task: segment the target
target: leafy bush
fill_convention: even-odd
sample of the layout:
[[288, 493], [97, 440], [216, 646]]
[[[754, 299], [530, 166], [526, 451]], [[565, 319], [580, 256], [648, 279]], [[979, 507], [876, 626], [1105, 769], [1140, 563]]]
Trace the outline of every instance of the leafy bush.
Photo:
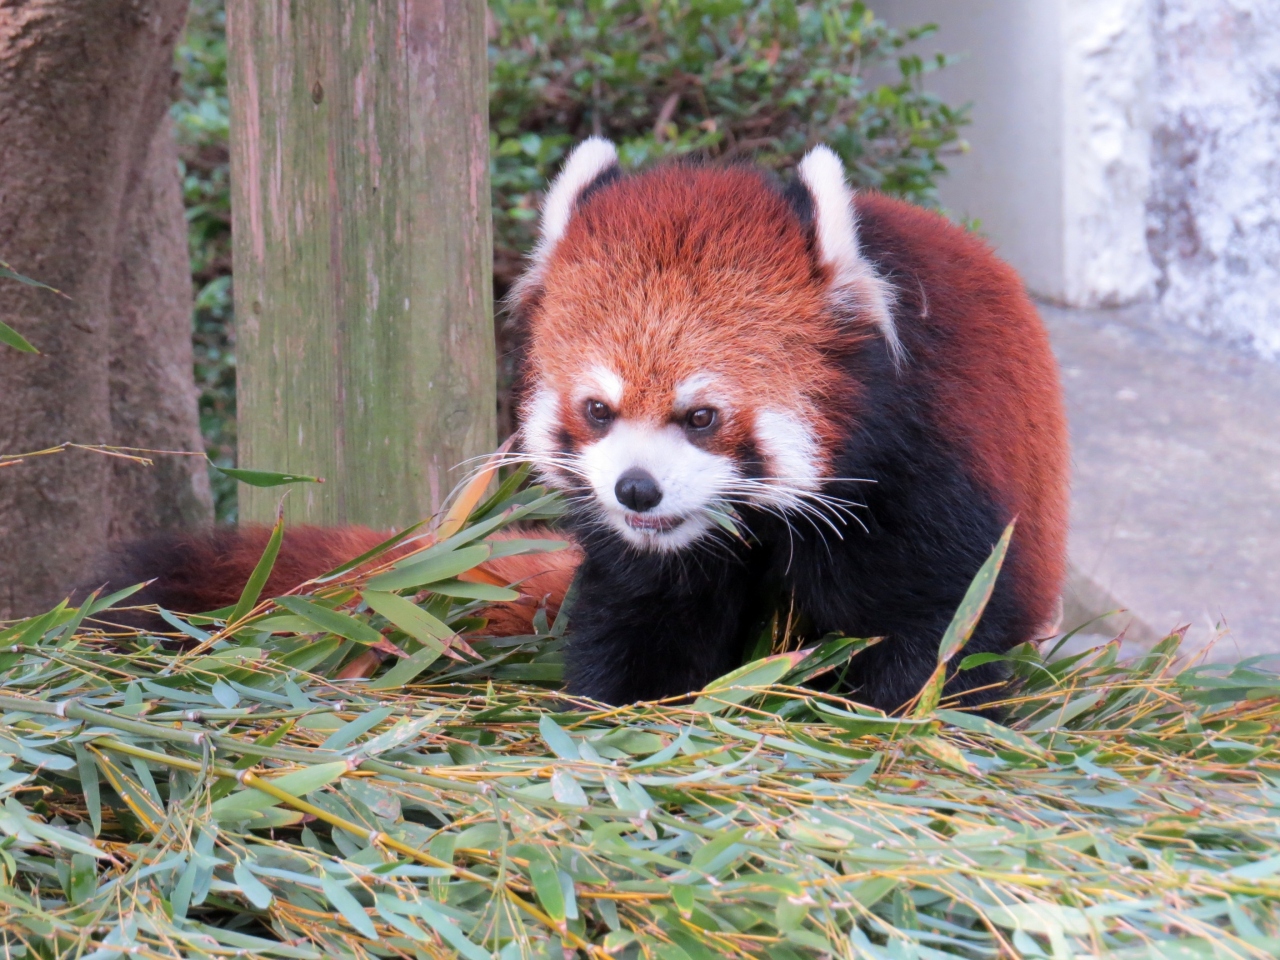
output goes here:
[[[172, 618], [178, 652], [145, 633], [105, 635], [87, 617], [126, 596], [57, 609], [0, 630], [0, 954], [7, 958], [247, 956], [302, 958], [432, 957], [657, 960], [848, 958], [1265, 958], [1280, 955], [1280, 841], [1276, 829], [1280, 676], [1259, 662], [1179, 668], [1176, 635], [1139, 659], [1118, 663], [1116, 643], [1050, 663], [1027, 646], [1008, 657], [1022, 688], [1007, 702], [1011, 727], [923, 698], [911, 715], [891, 717], [800, 685], [818, 671], [838, 669], [867, 642], [842, 639], [757, 661], [710, 685], [696, 701], [607, 709], [557, 693], [567, 610], [528, 637], [462, 642], [449, 631], [472, 627], [483, 585], [451, 578], [489, 553], [482, 537], [506, 521], [554, 514], [555, 501], [511, 484], [477, 509], [456, 537], [379, 569], [337, 575], [290, 595], [211, 618]], [[334, 679], [373, 644], [405, 654], [372, 682]]]
[[[959, 149], [964, 114], [922, 90], [923, 76], [947, 62], [942, 56], [927, 61], [911, 52], [911, 44], [931, 29], [892, 30], [861, 2], [774, 0], [492, 0], [490, 9], [490, 111], [496, 293], [502, 297], [531, 244], [540, 194], [570, 145], [595, 132], [617, 140], [625, 163], [636, 164], [671, 155], [700, 154], [723, 158], [751, 157], [771, 167], [789, 167], [813, 142], [826, 141], [843, 157], [853, 181], [932, 206], [945, 155]], [[221, 466], [235, 463], [235, 382], [228, 177], [225, 19], [221, 0], [194, 0], [187, 34], [177, 54], [184, 90], [174, 110], [182, 153], [197, 303], [194, 329], [202, 427], [209, 454]], [[509, 332], [499, 320], [500, 428], [513, 429], [510, 393], [514, 347]], [[235, 518], [235, 485], [214, 474], [219, 518]]]
[[773, 168], [791, 166], [814, 143], [825, 141], [841, 156], [856, 186], [876, 188], [925, 205], [934, 205], [945, 153], [959, 149], [964, 113], [922, 90], [923, 75], [946, 64], [944, 55], [927, 61], [909, 50], [912, 42], [932, 32], [933, 27], [893, 30], [862, 2], [775, 0], [492, 0], [490, 123], [497, 273], [500, 284], [509, 281], [532, 242], [539, 193], [571, 145], [594, 133], [614, 139], [627, 166], [675, 155], [700, 154], [724, 159], [749, 158]]

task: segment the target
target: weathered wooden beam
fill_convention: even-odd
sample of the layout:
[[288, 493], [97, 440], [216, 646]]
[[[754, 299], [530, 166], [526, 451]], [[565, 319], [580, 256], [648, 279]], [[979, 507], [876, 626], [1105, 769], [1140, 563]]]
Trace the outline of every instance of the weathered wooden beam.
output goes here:
[[[324, 476], [326, 484], [294, 487], [287, 508], [293, 520], [404, 525], [434, 512], [460, 475], [457, 463], [490, 450], [495, 442], [495, 385], [492, 317], [485, 10], [482, 0], [331, 0], [327, 2], [228, 0], [228, 25], [240, 464]], [[241, 488], [240, 513], [245, 520], [265, 520], [274, 510], [280, 491]]]

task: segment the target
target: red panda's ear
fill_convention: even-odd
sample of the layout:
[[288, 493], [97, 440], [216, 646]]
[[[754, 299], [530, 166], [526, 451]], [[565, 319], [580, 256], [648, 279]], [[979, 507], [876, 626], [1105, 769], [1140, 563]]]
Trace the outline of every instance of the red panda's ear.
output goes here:
[[808, 192], [812, 202], [813, 226], [819, 260], [831, 270], [830, 298], [837, 306], [871, 322], [880, 330], [895, 363], [903, 359], [903, 350], [892, 317], [893, 294], [890, 285], [880, 277], [860, 249], [853, 195], [846, 181], [841, 161], [829, 147], [820, 144], [807, 154], [797, 168], [797, 176]]
[[585, 140], [572, 150], [559, 174], [551, 184], [543, 204], [538, 241], [532, 253], [530, 266], [517, 283], [513, 292], [518, 299], [524, 292], [537, 285], [546, 264], [565, 231], [577, 204], [590, 187], [612, 172], [616, 175], [618, 160], [615, 144], [603, 138], [594, 136]]

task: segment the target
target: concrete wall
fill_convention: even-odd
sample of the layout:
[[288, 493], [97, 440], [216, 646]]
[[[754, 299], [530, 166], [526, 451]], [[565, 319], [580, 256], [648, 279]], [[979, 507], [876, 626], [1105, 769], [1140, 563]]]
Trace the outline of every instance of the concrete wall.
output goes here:
[[935, 22], [941, 29], [921, 50], [963, 54], [963, 62], [931, 76], [929, 86], [952, 102], [972, 102], [971, 152], [954, 160], [941, 198], [952, 211], [982, 220], [982, 229], [1041, 297], [1072, 306], [1116, 306], [1155, 298], [1155, 316], [1246, 340], [1266, 355], [1280, 356], [1280, 0], [880, 0], [875, 9], [897, 26]]
[[[922, 42], [922, 52], [961, 53], [962, 61], [931, 78], [929, 86], [952, 103], [972, 103], [973, 126], [964, 132], [973, 149], [949, 162], [952, 174], [941, 183], [941, 201], [956, 214], [981, 219], [981, 229], [1006, 253], [1034, 289], [1056, 298], [1063, 296], [1064, 245], [1062, 84], [1061, 29], [1056, 0], [969, 0], [961, 5], [937, 0], [884, 0], [875, 10], [897, 26], [936, 22], [940, 32]], [[990, 47], [1000, 50], [998, 57], [985, 55]]]

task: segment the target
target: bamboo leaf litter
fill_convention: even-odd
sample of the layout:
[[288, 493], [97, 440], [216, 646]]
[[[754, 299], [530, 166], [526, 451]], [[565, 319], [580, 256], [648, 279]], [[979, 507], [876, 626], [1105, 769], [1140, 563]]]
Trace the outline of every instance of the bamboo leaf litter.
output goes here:
[[[483, 602], [434, 592], [425, 584], [362, 593], [372, 578], [469, 548], [511, 520], [549, 515], [555, 505], [535, 490], [478, 506], [467, 525], [417, 556], [323, 580], [291, 602], [262, 601], [233, 621], [178, 617], [185, 653], [144, 634], [112, 632], [71, 604], [0, 629], [0, 939], [6, 956], [157, 957], [596, 957], [695, 958], [1272, 957], [1280, 953], [1280, 771], [1275, 754], [1280, 676], [1259, 658], [1232, 665], [1179, 665], [1176, 635], [1142, 657], [1122, 663], [1116, 643], [1051, 663], [1026, 648], [1009, 657], [1022, 686], [1008, 704], [1009, 726], [941, 704], [919, 715], [891, 717], [796, 682], [839, 667], [865, 645], [832, 638], [814, 652], [774, 654], [685, 701], [607, 709], [558, 693], [563, 622], [533, 636], [450, 645], [453, 631], [474, 626]], [[343, 664], [367, 650], [368, 630], [417, 657], [415, 686], [380, 690], [378, 681], [333, 681]], [[453, 584], [456, 564], [439, 564], [440, 583]]]

